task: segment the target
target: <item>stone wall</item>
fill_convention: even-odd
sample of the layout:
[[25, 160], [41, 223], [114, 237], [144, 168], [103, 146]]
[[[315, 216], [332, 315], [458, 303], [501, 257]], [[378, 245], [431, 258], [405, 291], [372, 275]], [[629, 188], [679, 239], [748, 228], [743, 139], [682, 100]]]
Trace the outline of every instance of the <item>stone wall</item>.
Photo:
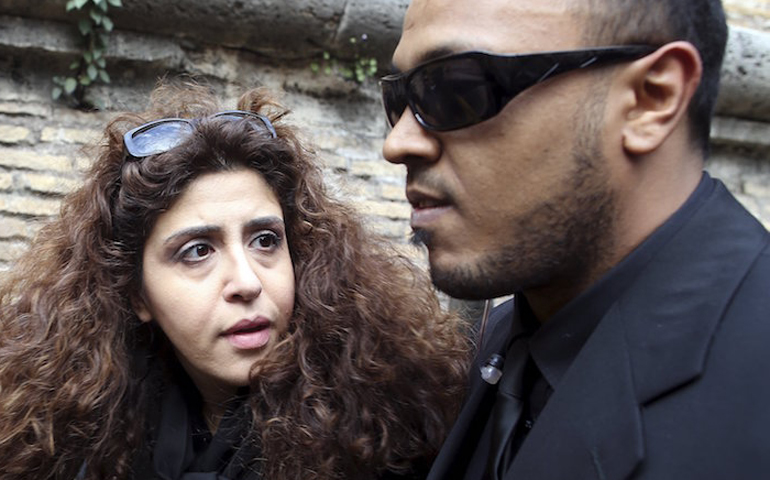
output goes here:
[[727, 12], [728, 18], [731, 24], [738, 25], [754, 29], [766, 31], [770, 31], [770, 0], [723, 0], [723, 4]]
[[[321, 60], [324, 52], [344, 63], [357, 54], [376, 58], [386, 67], [408, 0], [124, 0], [125, 7], [114, 11], [115, 27], [107, 57], [112, 84], [91, 89], [93, 96], [105, 106], [101, 112], [83, 112], [51, 100], [52, 76], [66, 73], [68, 64], [78, 55], [77, 36], [72, 19], [64, 13], [64, 0], [0, 0], [0, 270], [6, 269], [28, 243], [41, 221], [56, 214], [60, 198], [79, 184], [80, 172], [89, 163], [85, 146], [99, 140], [101, 127], [118, 112], [144, 108], [150, 90], [159, 78], [190, 75], [212, 86], [225, 100], [225, 107], [232, 107], [241, 91], [259, 85], [272, 88], [293, 111], [290, 118], [316, 147], [332, 187], [358, 205], [373, 229], [401, 244], [406, 252], [420, 259], [423, 253], [406, 246], [410, 208], [404, 201], [404, 173], [402, 168], [381, 160], [381, 146], [387, 130], [381, 110], [377, 84], [371, 78], [361, 85], [336, 76], [312, 72], [311, 63]], [[713, 133], [714, 154], [709, 166], [767, 226], [770, 222], [770, 162], [765, 161], [770, 145], [767, 122], [770, 118], [769, 72], [765, 58], [770, 50], [770, 37], [763, 32], [770, 17], [770, 1], [743, 2], [730, 2], [732, 30], [723, 92]], [[360, 40], [354, 46], [349, 40], [352, 36]]]

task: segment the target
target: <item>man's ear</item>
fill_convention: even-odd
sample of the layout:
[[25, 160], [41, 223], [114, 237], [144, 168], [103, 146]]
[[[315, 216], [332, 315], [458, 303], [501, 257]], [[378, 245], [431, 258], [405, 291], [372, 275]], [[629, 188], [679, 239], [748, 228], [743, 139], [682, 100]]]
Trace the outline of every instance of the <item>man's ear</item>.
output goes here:
[[678, 41], [664, 45], [651, 54], [632, 63], [622, 70], [620, 75], [621, 87], [631, 94], [622, 96], [628, 102], [624, 105], [623, 148], [630, 155], [644, 155], [656, 150], [687, 116], [687, 112], [690, 101], [700, 82], [702, 71], [702, 60], [696, 48], [688, 42]]
[[137, 316], [141, 321], [146, 323], [152, 320], [152, 315], [150, 311], [144, 298], [143, 294], [139, 293], [131, 296], [131, 305], [133, 310]]

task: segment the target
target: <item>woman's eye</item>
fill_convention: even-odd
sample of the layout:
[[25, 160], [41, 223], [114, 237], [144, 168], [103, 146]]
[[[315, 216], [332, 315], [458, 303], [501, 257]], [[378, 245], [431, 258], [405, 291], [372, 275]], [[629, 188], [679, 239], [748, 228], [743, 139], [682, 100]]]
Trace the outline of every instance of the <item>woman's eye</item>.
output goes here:
[[252, 247], [265, 250], [270, 250], [274, 249], [279, 245], [281, 240], [279, 236], [272, 232], [259, 232], [253, 239], [251, 243]]
[[195, 262], [203, 260], [207, 257], [212, 253], [213, 249], [210, 245], [203, 243], [197, 243], [186, 248], [182, 251], [180, 256], [183, 261], [191, 262]]

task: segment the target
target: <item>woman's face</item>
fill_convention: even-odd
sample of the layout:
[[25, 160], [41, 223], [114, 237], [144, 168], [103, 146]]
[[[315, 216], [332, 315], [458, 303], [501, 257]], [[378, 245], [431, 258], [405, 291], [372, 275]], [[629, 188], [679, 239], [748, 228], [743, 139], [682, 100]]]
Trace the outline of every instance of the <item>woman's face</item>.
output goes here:
[[172, 343], [179, 360], [205, 398], [214, 399], [229, 395], [239, 386], [247, 385], [252, 364], [267, 354], [287, 325], [293, 309], [295, 286], [293, 268], [287, 243], [282, 209], [276, 196], [262, 177], [252, 170], [241, 169], [236, 171], [205, 174], [192, 181], [171, 208], [160, 215], [145, 243], [143, 258], [143, 289], [141, 298], [134, 300], [135, 312], [143, 322], [156, 321]]

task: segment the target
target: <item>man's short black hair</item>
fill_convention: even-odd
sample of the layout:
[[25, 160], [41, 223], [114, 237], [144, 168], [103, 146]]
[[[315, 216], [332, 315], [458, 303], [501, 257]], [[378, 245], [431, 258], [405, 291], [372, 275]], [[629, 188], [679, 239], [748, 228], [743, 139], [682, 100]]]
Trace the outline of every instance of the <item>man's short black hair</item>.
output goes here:
[[711, 119], [718, 94], [720, 74], [727, 40], [727, 26], [721, 0], [588, 0], [595, 23], [587, 25], [585, 33], [589, 42], [598, 44], [629, 44], [634, 43], [658, 45], [680, 40], [688, 41], [696, 47], [703, 61], [703, 74], [701, 82], [690, 103], [688, 114], [692, 140], [707, 154]]

